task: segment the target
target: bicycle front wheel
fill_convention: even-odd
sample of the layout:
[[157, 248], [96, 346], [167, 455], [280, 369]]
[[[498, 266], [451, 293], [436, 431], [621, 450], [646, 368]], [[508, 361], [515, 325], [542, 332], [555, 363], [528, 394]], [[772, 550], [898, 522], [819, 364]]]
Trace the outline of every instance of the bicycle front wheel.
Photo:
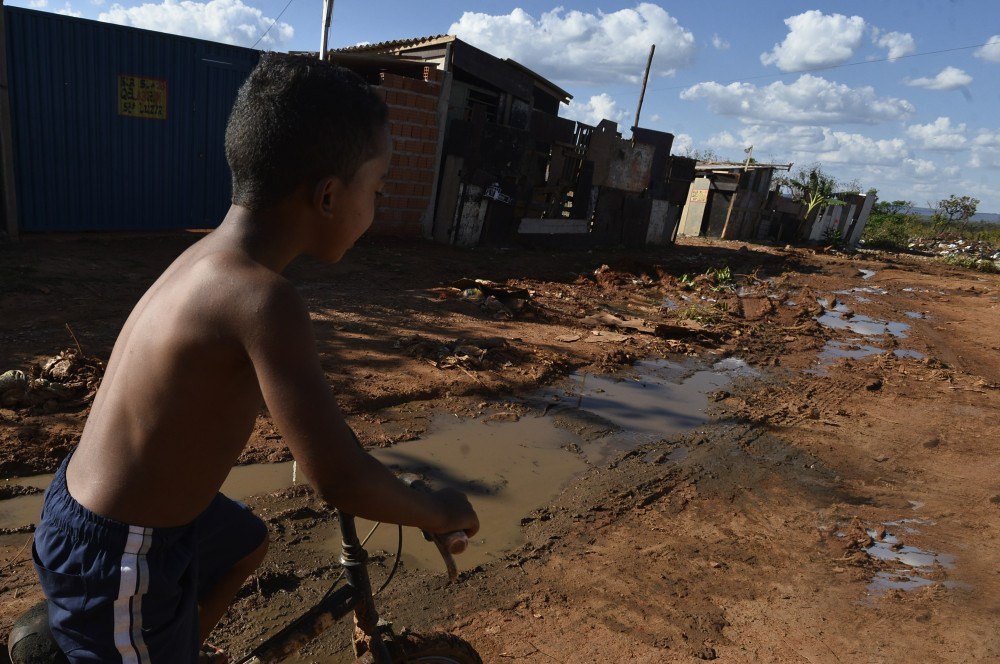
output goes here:
[[393, 654], [393, 664], [482, 664], [482, 660], [476, 651], [465, 641], [453, 635], [445, 633], [436, 633], [428, 635], [410, 634], [396, 637], [391, 647]]

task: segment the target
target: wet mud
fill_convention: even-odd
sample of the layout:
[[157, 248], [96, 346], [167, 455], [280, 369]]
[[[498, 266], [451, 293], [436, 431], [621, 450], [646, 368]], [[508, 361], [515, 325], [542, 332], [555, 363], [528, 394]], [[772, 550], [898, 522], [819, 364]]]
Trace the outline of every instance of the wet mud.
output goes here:
[[[487, 661], [787, 662], [914, 661], [968, 662], [1000, 660], [996, 622], [1000, 559], [1000, 466], [992, 440], [1000, 413], [1000, 279], [915, 259], [868, 252], [859, 256], [686, 239], [676, 247], [647, 252], [460, 251], [427, 245], [371, 243], [332, 269], [304, 260], [290, 270], [312, 312], [324, 368], [352, 425], [369, 449], [386, 462], [469, 492], [484, 524], [469, 553], [459, 557], [460, 582], [449, 585], [436, 555], [416, 531], [406, 530], [399, 574], [376, 601], [382, 616], [399, 629], [446, 630], [470, 641]], [[131, 303], [190, 239], [86, 238], [63, 243], [31, 242], [5, 255], [6, 265], [33, 273], [0, 285], [7, 317], [0, 321], [0, 369], [26, 370], [65, 349], [67, 321], [89, 355], [105, 359]], [[273, 541], [263, 567], [243, 588], [212, 638], [238, 656], [318, 600], [337, 578], [336, 514], [293, 478], [291, 459], [280, 433], [264, 412], [225, 490], [242, 498], [267, 522]], [[0, 478], [0, 520], [10, 529], [0, 536], [0, 632], [40, 597], [30, 564], [30, 529], [40, 496], [46, 477], [77, 440], [87, 408], [0, 407]], [[350, 627], [345, 620], [304, 650], [295, 662], [346, 662]], [[462, 295], [470, 277], [529, 297], [518, 311], [496, 309]], [[382, 525], [369, 543], [373, 583], [380, 585], [395, 560], [396, 529]]]

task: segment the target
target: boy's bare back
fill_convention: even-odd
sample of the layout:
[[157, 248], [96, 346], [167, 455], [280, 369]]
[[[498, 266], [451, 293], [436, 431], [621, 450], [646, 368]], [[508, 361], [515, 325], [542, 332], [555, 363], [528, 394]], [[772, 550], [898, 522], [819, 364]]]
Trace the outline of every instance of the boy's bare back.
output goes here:
[[[227, 243], [225, 237], [208, 236], [181, 255], [152, 286], [131, 313], [113, 350], [102, 388], [92, 410], [67, 478], [71, 494], [93, 511], [127, 523], [161, 527], [187, 524], [209, 504], [246, 442], [262, 405], [261, 389], [248, 348], [258, 343], [286, 338], [290, 344], [303, 339], [302, 323], [309, 323], [301, 300], [286, 280]], [[293, 315], [276, 318], [270, 314], [284, 309]]]

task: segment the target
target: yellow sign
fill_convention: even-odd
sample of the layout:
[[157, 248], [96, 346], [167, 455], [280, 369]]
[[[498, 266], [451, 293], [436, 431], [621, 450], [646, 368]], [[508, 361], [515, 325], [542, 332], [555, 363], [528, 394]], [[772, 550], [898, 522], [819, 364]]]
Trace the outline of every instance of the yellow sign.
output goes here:
[[167, 80], [119, 74], [118, 79], [118, 114], [123, 116], [167, 120]]
[[695, 189], [690, 192], [689, 198], [689, 202], [696, 203], [700, 202], [703, 203], [707, 202], [708, 194], [708, 190], [704, 189]]

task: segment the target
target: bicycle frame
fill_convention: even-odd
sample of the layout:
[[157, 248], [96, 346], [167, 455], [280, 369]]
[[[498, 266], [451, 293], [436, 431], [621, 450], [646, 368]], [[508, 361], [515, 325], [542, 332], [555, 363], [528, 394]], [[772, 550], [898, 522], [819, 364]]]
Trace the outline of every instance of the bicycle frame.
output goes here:
[[365, 635], [368, 647], [376, 664], [391, 664], [391, 657], [378, 629], [379, 616], [375, 607], [367, 568], [368, 554], [359, 541], [353, 516], [340, 512], [338, 518], [342, 537], [342, 553], [340, 561], [345, 571], [346, 585], [325, 597], [315, 606], [256, 648], [242, 661], [248, 664], [269, 664], [283, 661], [353, 611], [355, 615], [357, 626]]

